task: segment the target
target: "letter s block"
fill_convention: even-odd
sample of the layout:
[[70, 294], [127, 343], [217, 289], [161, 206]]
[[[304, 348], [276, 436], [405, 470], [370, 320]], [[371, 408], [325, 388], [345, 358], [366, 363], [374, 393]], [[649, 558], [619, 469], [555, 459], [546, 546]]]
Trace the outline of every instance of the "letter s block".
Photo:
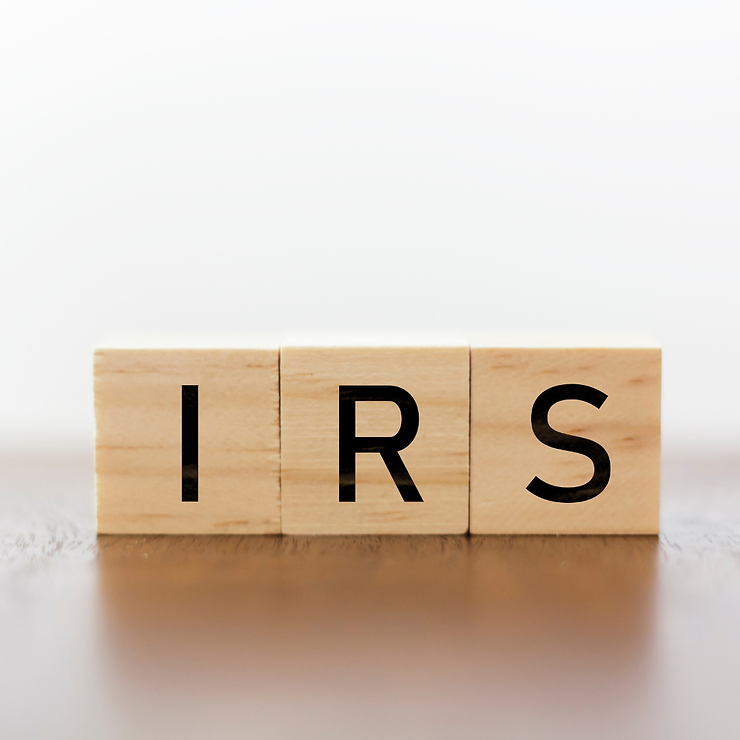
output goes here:
[[661, 350], [652, 347], [606, 348], [499, 348], [477, 344], [471, 348], [471, 427], [470, 530], [472, 534], [657, 534], [659, 529]]
[[286, 534], [424, 534], [465, 533], [468, 529], [469, 503], [469, 350], [468, 346], [409, 347], [287, 346], [281, 350], [281, 409], [282, 531]]
[[279, 348], [267, 347], [149, 349], [133, 347], [98, 348], [95, 353], [96, 473], [98, 532], [116, 534], [276, 534], [280, 533]]

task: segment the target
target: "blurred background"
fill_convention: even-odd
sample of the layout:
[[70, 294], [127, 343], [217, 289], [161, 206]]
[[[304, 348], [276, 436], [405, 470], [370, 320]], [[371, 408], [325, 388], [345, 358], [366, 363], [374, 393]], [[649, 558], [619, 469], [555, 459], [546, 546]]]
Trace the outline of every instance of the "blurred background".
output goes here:
[[733, 389], [737, 374], [740, 160], [740, 9], [731, 1], [513, 2], [245, 2], [146, 0], [121, 2], [5, 0], [0, 11], [0, 383], [3, 389], [0, 441], [5, 447], [92, 447], [92, 347], [113, 333], [228, 333], [354, 330], [647, 333], [664, 347], [664, 444], [732, 448], [740, 444], [740, 415]]

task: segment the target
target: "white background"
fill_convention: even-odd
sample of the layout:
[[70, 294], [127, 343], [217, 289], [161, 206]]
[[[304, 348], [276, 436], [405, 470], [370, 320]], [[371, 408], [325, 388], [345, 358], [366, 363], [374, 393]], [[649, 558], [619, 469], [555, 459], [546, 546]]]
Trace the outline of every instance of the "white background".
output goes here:
[[319, 330], [399, 330], [529, 332], [637, 332], [653, 336], [664, 348], [664, 436], [667, 444], [740, 445], [737, 330], [740, 306], [740, 14], [737, 2], [624, 0], [617, 2], [286, 2], [5, 0], [0, 9], [0, 438], [7, 445], [48, 441], [89, 446], [92, 435], [92, 346], [112, 333], [217, 333]]

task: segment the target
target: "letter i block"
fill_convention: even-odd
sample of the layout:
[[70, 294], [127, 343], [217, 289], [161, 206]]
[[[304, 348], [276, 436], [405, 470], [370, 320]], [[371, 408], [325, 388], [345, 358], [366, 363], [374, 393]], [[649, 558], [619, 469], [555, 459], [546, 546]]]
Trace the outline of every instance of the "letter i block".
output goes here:
[[469, 350], [467, 346], [425, 347], [369, 347], [285, 346], [281, 355], [282, 528], [284, 534], [420, 534], [465, 533], [468, 529], [469, 503]]
[[654, 348], [497, 348], [475, 344], [471, 350], [471, 433], [470, 528], [472, 534], [654, 534], [659, 532], [660, 410], [661, 352]]
[[101, 348], [95, 351], [96, 460], [98, 533], [193, 533], [276, 534], [280, 532], [279, 425], [279, 348], [183, 349]]

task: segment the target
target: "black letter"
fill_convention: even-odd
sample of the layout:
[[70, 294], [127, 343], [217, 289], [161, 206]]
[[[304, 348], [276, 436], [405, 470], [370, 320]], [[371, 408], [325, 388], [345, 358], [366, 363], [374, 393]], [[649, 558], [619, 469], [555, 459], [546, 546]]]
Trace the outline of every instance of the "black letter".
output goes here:
[[182, 502], [198, 502], [198, 385], [182, 385]]
[[547, 484], [536, 476], [527, 487], [528, 491], [541, 498], [552, 502], [567, 503], [578, 503], [588, 501], [601, 493], [609, 483], [611, 469], [609, 457], [605, 449], [594, 441], [556, 431], [549, 426], [548, 419], [549, 410], [557, 402], [570, 399], [583, 401], [599, 409], [607, 398], [606, 394], [589, 386], [577, 384], [565, 384], [553, 387], [543, 392], [536, 400], [532, 409], [531, 421], [534, 434], [544, 444], [553, 448], [579, 453], [591, 459], [594, 465], [594, 473], [590, 481], [580, 486], [564, 487]]
[[[356, 453], [365, 452], [376, 452], [380, 454], [405, 502], [424, 502], [398, 453], [412, 442], [416, 435], [419, 425], [419, 414], [416, 402], [408, 392], [397, 386], [339, 386], [339, 501], [355, 502]], [[356, 437], [356, 401], [389, 401], [395, 403], [401, 411], [401, 424], [398, 432], [392, 437]]]

